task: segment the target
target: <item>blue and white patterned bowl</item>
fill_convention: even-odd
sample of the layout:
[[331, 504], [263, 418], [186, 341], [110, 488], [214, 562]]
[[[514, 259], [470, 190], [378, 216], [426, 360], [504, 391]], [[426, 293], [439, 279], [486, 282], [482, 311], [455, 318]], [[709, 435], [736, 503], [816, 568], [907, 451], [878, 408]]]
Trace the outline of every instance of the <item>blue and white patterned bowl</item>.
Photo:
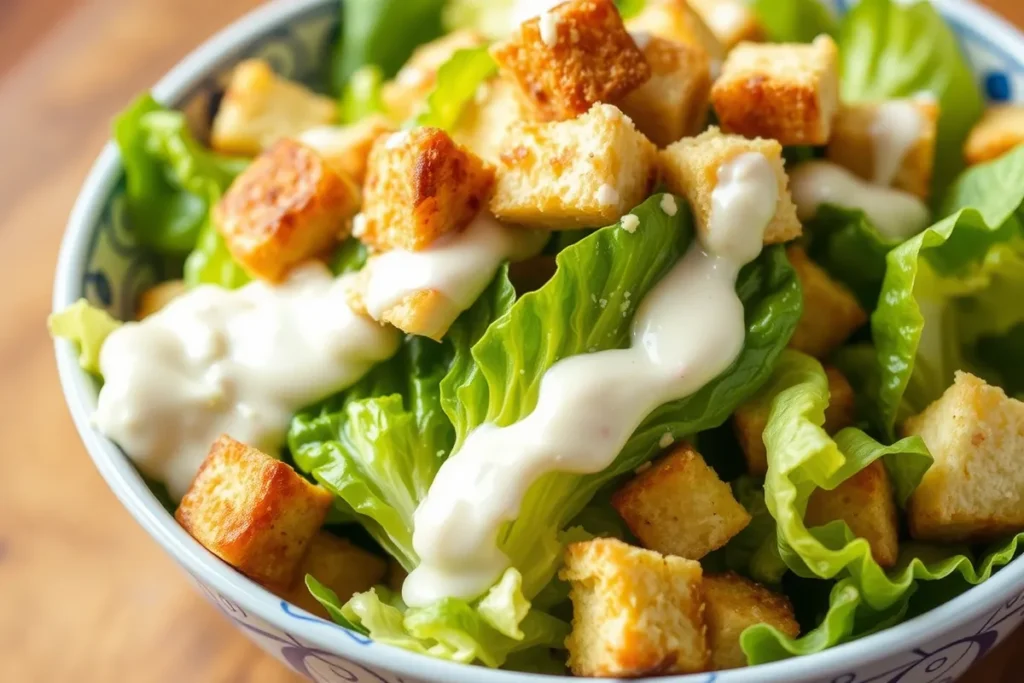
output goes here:
[[[58, 340], [56, 352], [63, 389], [78, 430], [100, 473], [132, 515], [186, 571], [201, 591], [251, 639], [300, 674], [325, 683], [524, 683], [549, 677], [488, 670], [438, 661], [374, 642], [289, 605], [225, 565], [194, 541], [167, 513], [120, 450], [90, 427], [98, 387], [79, 367], [72, 347]], [[749, 669], [658, 680], [729, 683], [950, 683], [1024, 620], [1024, 559], [1017, 559], [980, 586], [930, 612], [884, 632], [811, 656]], [[199, 133], [206, 129], [228, 70], [243, 57], [260, 56], [269, 59], [281, 73], [297, 79], [311, 79], [323, 63], [338, 26], [337, 0], [276, 0], [238, 21], [189, 55], [154, 88], [156, 99], [185, 111]], [[58, 311], [83, 296], [119, 317], [129, 318], [137, 293], [162, 277], [162, 263], [137, 246], [123, 225], [123, 175], [116, 147], [106, 146], [89, 174], [69, 220], [58, 263], [53, 306]], [[980, 82], [991, 101], [1024, 100], [1024, 37], [1000, 19], [965, 0], [934, 0], [962, 41]], [[832, 0], [836, 10], [842, 13], [852, 0]]]

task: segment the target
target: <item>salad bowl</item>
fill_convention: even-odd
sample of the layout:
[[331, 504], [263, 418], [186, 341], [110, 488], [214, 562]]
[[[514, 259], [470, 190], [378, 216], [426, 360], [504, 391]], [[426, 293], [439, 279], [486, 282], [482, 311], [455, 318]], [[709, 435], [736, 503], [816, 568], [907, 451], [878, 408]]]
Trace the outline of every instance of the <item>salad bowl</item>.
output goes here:
[[[65, 396], [85, 446], [105, 480], [130, 513], [183, 569], [193, 583], [241, 632], [298, 673], [314, 681], [364, 683], [516, 683], [556, 679], [535, 674], [492, 670], [435, 660], [380, 643], [297, 608], [221, 563], [179, 526], [121, 450], [91, 427], [98, 389], [95, 380], [81, 370], [72, 346], [58, 341], [56, 355]], [[870, 682], [941, 683], [955, 680], [1024, 621], [1024, 560], [1018, 558], [993, 575], [991, 579], [930, 611], [884, 631], [812, 655], [746, 669], [666, 678], [673, 681], [732, 683], [866, 683]], [[257, 9], [197, 48], [152, 89], [155, 99], [185, 112], [194, 130], [207, 131], [232, 66], [251, 56], [266, 59], [278, 73], [300, 81], [312, 81], [320, 70], [340, 25], [336, 0], [277, 0]], [[123, 169], [114, 143], [106, 146], [89, 174], [69, 220], [57, 268], [53, 306], [58, 312], [83, 297], [121, 319], [130, 319], [137, 295], [163, 279], [164, 263], [135, 242], [126, 227]], [[1024, 100], [1024, 36], [984, 9], [964, 0], [934, 0], [959, 39], [985, 95], [992, 102]], [[855, 0], [833, 0], [831, 10], [844, 13]]]

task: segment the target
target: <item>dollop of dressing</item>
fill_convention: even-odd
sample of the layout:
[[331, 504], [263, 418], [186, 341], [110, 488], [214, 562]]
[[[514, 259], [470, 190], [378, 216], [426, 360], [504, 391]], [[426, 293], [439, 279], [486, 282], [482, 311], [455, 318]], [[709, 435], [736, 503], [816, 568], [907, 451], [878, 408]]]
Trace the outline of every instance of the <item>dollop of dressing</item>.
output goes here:
[[222, 433], [272, 454], [281, 448], [291, 416], [299, 409], [351, 385], [377, 363], [393, 355], [401, 339], [396, 331], [354, 314], [347, 304], [348, 277], [334, 278], [324, 264], [311, 263], [295, 270], [286, 282], [276, 286], [257, 281], [235, 291], [207, 285], [194, 288], [143, 321], [123, 325], [106, 339], [99, 358], [104, 380], [93, 421], [99, 430], [120, 445], [145, 474], [165, 483], [174, 498], [183, 496], [212, 444]]
[[659, 405], [694, 393], [727, 368], [741, 352], [745, 337], [744, 308], [734, 289], [739, 269], [760, 253], [764, 232], [778, 202], [778, 185], [770, 163], [760, 153], [743, 154], [720, 167], [711, 208], [713, 229], [728, 232], [704, 243], [695, 243], [642, 301], [633, 321], [631, 348], [610, 350], [564, 358], [550, 367], [542, 377], [535, 409], [521, 421], [502, 427], [487, 423], [471, 431], [460, 450], [445, 462], [414, 515], [413, 545], [422, 562], [403, 583], [403, 598], [408, 605], [424, 606], [444, 597], [473, 598], [483, 593], [511, 563], [496, 544], [500, 526], [516, 518], [526, 492], [546, 472], [594, 473], [609, 467], [643, 419]]
[[925, 204], [916, 196], [893, 188], [877, 185], [867, 182], [840, 166], [828, 161], [814, 160], [798, 165], [790, 175], [790, 187], [800, 220], [805, 221], [814, 217], [821, 205], [826, 204], [863, 211], [882, 234], [891, 238], [904, 239], [918, 233], [928, 225], [929, 213]]
[[907, 154], [919, 138], [924, 124], [923, 116], [912, 100], [891, 100], [880, 104], [876, 109], [874, 121], [869, 129], [873, 144], [874, 172], [872, 182], [884, 186], [891, 186]]

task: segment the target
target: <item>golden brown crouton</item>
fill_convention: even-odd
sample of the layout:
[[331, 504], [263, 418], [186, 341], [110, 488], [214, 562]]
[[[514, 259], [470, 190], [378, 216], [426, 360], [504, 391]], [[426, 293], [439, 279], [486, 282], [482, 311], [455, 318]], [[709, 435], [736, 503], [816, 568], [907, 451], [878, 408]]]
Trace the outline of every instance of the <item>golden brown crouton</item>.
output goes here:
[[742, 0], [689, 0], [690, 4], [722, 44], [726, 52], [741, 42], [763, 40], [764, 31], [754, 11]]
[[611, 105], [599, 104], [578, 119], [562, 122], [523, 124], [513, 127], [506, 139], [490, 209], [499, 219], [520, 225], [548, 229], [597, 228], [613, 223], [648, 196], [657, 179], [657, 150], [618, 109]]
[[468, 30], [458, 30], [418, 47], [392, 81], [385, 83], [381, 89], [381, 97], [389, 117], [396, 121], [402, 121], [417, 113], [418, 109], [425, 105], [425, 100], [435, 87], [438, 71], [457, 51], [479, 47], [485, 43], [484, 38], [476, 32]]
[[335, 170], [309, 147], [290, 139], [282, 139], [259, 157], [237, 177], [214, 210], [214, 220], [232, 255], [251, 275], [273, 282], [282, 280], [291, 268], [323, 252], [344, 236], [346, 220], [356, 212], [359, 202], [358, 188], [345, 176]]
[[652, 74], [644, 56], [626, 30], [612, 0], [569, 0], [522, 24], [509, 39], [492, 47], [491, 52], [502, 71], [517, 83], [525, 99], [532, 104], [539, 118], [546, 120], [566, 120], [585, 114], [595, 103], [615, 101], [647, 80]]
[[805, 516], [805, 522], [808, 527], [821, 526], [838, 519], [846, 522], [855, 536], [866, 539], [870, 545], [873, 558], [880, 565], [887, 568], [895, 565], [898, 555], [898, 516], [892, 487], [887, 470], [881, 461], [875, 461], [842, 483], [833, 490], [817, 489], [811, 494]]
[[957, 372], [952, 386], [922, 413], [907, 420], [903, 427], [905, 435], [920, 435], [935, 460], [912, 495], [908, 509], [911, 535], [916, 539], [955, 542], [982, 542], [1024, 529], [1024, 402], [1006, 396], [1003, 390], [965, 372]]
[[136, 320], [140, 320], [158, 311], [187, 290], [185, 283], [181, 280], [170, 280], [158, 284], [146, 290], [140, 295], [136, 311]]
[[211, 144], [214, 149], [223, 153], [253, 156], [282, 138], [293, 137], [310, 128], [331, 123], [337, 117], [337, 107], [334, 99], [314, 93], [302, 85], [276, 75], [267, 62], [256, 58], [240, 62], [234, 70], [212, 125]]
[[299, 137], [299, 141], [318, 152], [322, 157], [338, 171], [345, 174], [357, 185], [362, 185], [365, 179], [368, 157], [373, 144], [379, 137], [395, 132], [396, 128], [388, 119], [380, 115], [371, 115], [353, 124], [346, 126], [321, 126], [304, 131]]
[[518, 122], [529, 121], [533, 118], [532, 109], [523, 103], [515, 84], [502, 77], [496, 77], [480, 86], [473, 100], [467, 103], [452, 132], [453, 139], [480, 157], [495, 165], [499, 163], [504, 141], [511, 127]]
[[749, 137], [773, 138], [783, 145], [822, 145], [828, 142], [831, 134], [832, 120], [838, 107], [838, 53], [836, 43], [828, 36], [820, 36], [810, 44], [768, 44], [742, 43], [730, 52], [712, 89], [711, 98], [722, 129]]
[[442, 235], [461, 231], [485, 205], [494, 181], [494, 168], [454, 141], [440, 128], [422, 127], [396, 133], [377, 141], [371, 152], [363, 196], [362, 225], [353, 228], [363, 242], [379, 252], [399, 248], [414, 251], [423, 249]]
[[705, 125], [709, 108], [708, 98], [711, 85], [708, 57], [700, 48], [658, 37], [637, 40], [651, 68], [652, 76], [647, 82], [624, 97], [619, 103], [620, 108], [648, 138], [661, 148], [685, 136], [697, 134]]
[[845, 286], [834, 280], [820, 267], [809, 258], [803, 248], [797, 245], [787, 247], [787, 256], [799, 279], [803, 294], [803, 312], [788, 346], [818, 358], [824, 358], [841, 345], [853, 332], [867, 321], [867, 315], [856, 299]]
[[632, 677], [704, 671], [708, 660], [701, 590], [702, 566], [694, 561], [633, 547], [613, 538], [598, 538], [590, 541], [571, 544], [566, 551], [565, 564], [559, 575], [562, 579], [571, 582], [570, 596], [573, 604], [573, 630], [565, 642], [569, 652], [569, 667], [576, 676]]
[[704, 51], [716, 72], [725, 56], [726, 50], [713, 31], [686, 0], [647, 0], [642, 11], [625, 23], [629, 31], [647, 33], [698, 48]]
[[711, 551], [724, 545], [751, 522], [749, 514], [734, 498], [730, 487], [720, 479], [691, 445], [684, 443], [671, 453], [637, 475], [612, 495], [612, 504], [637, 538], [646, 547], [662, 553], [698, 560]]
[[717, 575], [706, 575], [703, 580], [703, 589], [711, 670], [725, 670], [747, 666], [747, 659], [740, 646], [740, 636], [747, 627], [762, 623], [773, 627], [792, 638], [798, 637], [800, 630], [789, 601], [784, 595], [777, 594], [758, 584], [731, 572]]
[[324, 619], [331, 619], [326, 610], [310, 593], [305, 582], [306, 574], [311, 575], [321, 583], [335, 592], [343, 603], [355, 593], [367, 591], [383, 579], [387, 571], [386, 560], [328, 532], [320, 531], [314, 537], [296, 573], [294, 584], [288, 590], [275, 590], [276, 594], [291, 603]]
[[[928, 196], [934, 163], [936, 132], [939, 109], [937, 102], [922, 99], [876, 103], [864, 103], [841, 106], [833, 122], [833, 131], [826, 153], [830, 160], [843, 166], [862, 178], [880, 183], [888, 180], [881, 176], [890, 170], [894, 172], [890, 185], [923, 198]], [[877, 155], [876, 128], [880, 125], [887, 126], [879, 113], [883, 107], [910, 107], [918, 113], [921, 125], [916, 138], [906, 151], [896, 168], [888, 169], [881, 167]]]
[[[771, 408], [770, 400], [758, 396], [738, 406], [733, 416], [733, 428], [746, 460], [748, 472], [754, 476], [764, 476], [767, 471], [767, 456], [763, 436]], [[829, 404], [825, 411], [824, 429], [830, 434], [852, 425], [855, 418], [855, 399], [853, 389], [845, 377], [833, 366], [824, 366], [830, 394]]]
[[287, 587], [293, 584], [300, 562], [321, 526], [333, 499], [328, 491], [307, 481], [286, 464], [225, 435], [215, 442], [175, 513], [175, 518], [198, 542], [230, 565], [258, 582], [275, 587]]
[[699, 236], [704, 240], [708, 240], [712, 192], [717, 184], [719, 170], [723, 164], [744, 153], [755, 152], [764, 155], [774, 168], [777, 176], [779, 195], [775, 215], [765, 230], [764, 237], [765, 245], [786, 242], [801, 235], [802, 229], [788, 187], [788, 178], [784, 169], [781, 145], [774, 140], [749, 140], [737, 135], [726, 135], [713, 127], [696, 137], [683, 139], [671, 145], [661, 152], [659, 159], [665, 184], [674, 193], [686, 196], [692, 208]]
[[1005, 104], [988, 108], [981, 119], [971, 131], [965, 144], [964, 154], [967, 165], [973, 165], [992, 160], [1006, 153], [1024, 142], [1024, 104]]

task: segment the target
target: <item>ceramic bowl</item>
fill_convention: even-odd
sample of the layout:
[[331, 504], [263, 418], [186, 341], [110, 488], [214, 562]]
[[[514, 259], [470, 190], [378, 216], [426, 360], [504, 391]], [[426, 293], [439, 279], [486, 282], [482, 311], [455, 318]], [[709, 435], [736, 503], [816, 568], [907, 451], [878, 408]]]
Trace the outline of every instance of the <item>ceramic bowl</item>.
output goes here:
[[[78, 367], [72, 346], [58, 340], [56, 354], [66, 399], [85, 446], [112, 490], [138, 522], [177, 561], [198, 588], [239, 630], [298, 673], [323, 683], [518, 683], [553, 678], [472, 667], [435, 660], [375, 642], [291, 606], [231, 569], [195, 542], [160, 504], [122, 452], [89, 425], [99, 387]], [[870, 682], [947, 683], [955, 679], [1024, 620], [1024, 561], [1021, 557], [985, 583], [930, 612], [884, 632], [810, 656], [747, 669], [657, 680], [718, 683], [865, 683]], [[207, 129], [227, 73], [241, 58], [256, 56], [268, 59], [281, 74], [301, 80], [311, 80], [325, 62], [338, 28], [337, 0], [279, 0], [261, 7], [212, 38], [183, 60], [153, 90], [156, 99], [186, 112], [198, 132]], [[162, 263], [134, 243], [124, 224], [123, 174], [116, 148], [108, 143], [91, 170], [68, 222], [58, 264], [53, 305], [58, 311], [83, 296], [121, 318], [130, 318], [137, 293], [163, 278]], [[1024, 37], [997, 17], [965, 0], [934, 0], [962, 41], [986, 95], [994, 101], [1024, 99]], [[851, 0], [832, 0], [836, 11], [844, 12]]]

